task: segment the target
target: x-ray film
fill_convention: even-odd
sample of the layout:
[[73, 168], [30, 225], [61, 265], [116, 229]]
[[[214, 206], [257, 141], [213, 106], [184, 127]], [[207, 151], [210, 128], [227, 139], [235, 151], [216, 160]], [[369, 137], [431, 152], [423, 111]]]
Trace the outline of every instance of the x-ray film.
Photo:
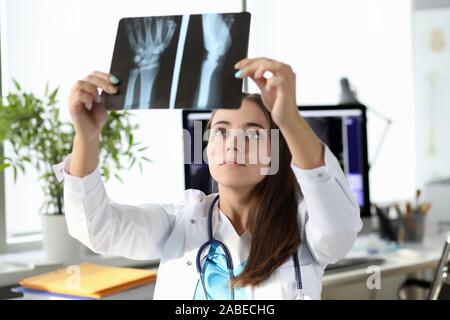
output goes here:
[[250, 14], [246, 12], [212, 14], [126, 18], [120, 19], [110, 73], [120, 78], [119, 93], [115, 95], [102, 94], [103, 101], [108, 110], [157, 109], [191, 109], [240, 108], [243, 79], [234, 78], [234, 64], [247, 56], [250, 24]]

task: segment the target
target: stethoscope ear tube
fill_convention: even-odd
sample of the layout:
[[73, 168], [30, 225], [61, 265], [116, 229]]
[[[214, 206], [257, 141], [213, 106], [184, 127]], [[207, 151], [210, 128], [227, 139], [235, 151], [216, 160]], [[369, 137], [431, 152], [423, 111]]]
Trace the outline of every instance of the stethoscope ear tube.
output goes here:
[[214, 199], [208, 211], [208, 235], [209, 241], [210, 241], [214, 240], [212, 222], [212, 216], [214, 207], [216, 203], [219, 199], [219, 193]]
[[296, 285], [296, 286], [298, 290], [302, 290], [303, 288], [302, 284], [302, 280], [300, 266], [298, 254], [297, 250], [296, 250], [292, 257], [293, 259], [295, 271]]

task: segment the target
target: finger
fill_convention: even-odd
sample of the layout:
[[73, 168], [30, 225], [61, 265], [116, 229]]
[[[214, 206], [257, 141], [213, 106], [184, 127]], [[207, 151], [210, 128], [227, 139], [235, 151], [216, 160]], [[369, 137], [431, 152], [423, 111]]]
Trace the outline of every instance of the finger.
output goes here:
[[77, 102], [83, 104], [88, 111], [91, 111], [94, 104], [94, 99], [92, 96], [92, 95], [82, 91], [80, 91], [76, 93], [74, 98], [75, 98]]
[[116, 94], [118, 90], [118, 88], [111, 83], [111, 82], [93, 74], [92, 74], [88, 76], [83, 80], [92, 84], [106, 92], [110, 94]]
[[265, 86], [267, 91], [269, 91], [274, 88], [281, 88], [285, 83], [285, 78], [284, 78], [280, 76], [275, 76], [270, 79], [267, 80], [266, 86]]
[[278, 74], [281, 72], [285, 69], [285, 65], [281, 63], [276, 61], [272, 61], [264, 59], [265, 60], [261, 60], [255, 61], [251, 63], [239, 71], [242, 77], [251, 76], [256, 76], [255, 74], [257, 70], [260, 70], [260, 78], [266, 71], [270, 71], [274, 74]]
[[97, 87], [93, 84], [89, 82], [82, 80], [78, 81], [77, 82], [73, 89], [73, 94], [79, 91], [90, 94], [97, 102], [100, 98]]
[[251, 78], [252, 80], [259, 88], [259, 89], [263, 89], [265, 86], [267, 82], [267, 79], [263, 78], [256, 78], [252, 76], [250, 76], [250, 80]]
[[273, 77], [273, 73], [269, 71], [266, 70], [265, 66], [260, 66], [259, 69], [258, 67], [254, 73], [254, 77], [257, 79], [265, 78], [267, 79], [271, 79], [269, 78]]
[[264, 57], [258, 57], [256, 58], [247, 58], [243, 59], [236, 63], [234, 67], [237, 69], [241, 69], [245, 67], [251, 63], [252, 63], [259, 60], [262, 60], [275, 61]]
[[119, 79], [115, 76], [111, 74], [99, 71], [94, 71], [93, 74], [113, 84], [113, 85], [117, 85], [120, 83]]
[[256, 59], [244, 58], [246, 59], [243, 59], [237, 62], [234, 66], [235, 69], [241, 69], [246, 66], [254, 60]]

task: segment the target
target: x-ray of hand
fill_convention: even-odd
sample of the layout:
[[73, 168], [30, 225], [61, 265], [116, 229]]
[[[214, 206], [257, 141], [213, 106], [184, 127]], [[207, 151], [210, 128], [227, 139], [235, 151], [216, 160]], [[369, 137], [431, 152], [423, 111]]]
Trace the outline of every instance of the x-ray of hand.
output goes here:
[[171, 42], [176, 28], [176, 24], [172, 17], [146, 17], [143, 21], [139, 20], [134, 20], [126, 26], [126, 29], [131, 47], [135, 54], [134, 59], [135, 64], [139, 67], [143, 67], [157, 63], [161, 55], [167, 48]]
[[123, 17], [119, 22], [110, 73], [120, 79], [119, 90], [115, 95], [102, 94], [102, 98], [108, 110], [199, 108], [197, 109], [236, 108], [240, 106], [243, 80], [235, 77], [234, 63], [247, 56], [251, 14], [247, 12], [225, 13], [188, 14], [164, 16]]
[[[126, 26], [129, 41], [134, 54], [133, 62], [137, 66], [131, 70], [128, 85], [125, 101], [125, 108], [128, 109], [138, 106], [142, 108], [148, 108], [151, 100], [151, 94], [154, 82], [159, 70], [161, 56], [170, 44], [176, 29], [176, 23], [171, 17], [147, 17], [142, 20], [134, 20]], [[139, 96], [139, 101], [134, 101], [136, 89], [136, 84], [138, 79], [140, 79]]]
[[165, 17], [155, 18], [149, 17], [144, 20], [146, 35], [146, 56], [149, 60], [150, 64], [154, 63], [158, 60], [160, 56], [167, 48], [171, 42], [173, 36], [176, 29], [176, 24], [172, 17]]
[[207, 59], [219, 60], [222, 56], [223, 57], [230, 47], [232, 40], [230, 30], [234, 21], [234, 17], [230, 15], [211, 14], [207, 15], [203, 15], [202, 18], [203, 24], [204, 46], [208, 53]]

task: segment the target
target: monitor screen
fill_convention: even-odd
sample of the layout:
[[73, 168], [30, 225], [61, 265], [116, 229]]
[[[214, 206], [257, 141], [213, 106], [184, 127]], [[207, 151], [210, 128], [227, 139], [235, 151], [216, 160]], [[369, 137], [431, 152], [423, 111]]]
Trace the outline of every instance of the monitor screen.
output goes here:
[[[351, 189], [360, 206], [362, 216], [370, 216], [370, 204], [368, 172], [366, 109], [363, 105], [339, 105], [337, 106], [302, 106], [298, 108], [300, 113], [319, 137], [330, 149], [337, 158], [348, 180]], [[208, 194], [216, 192], [206, 163], [194, 159], [191, 151], [195, 148], [201, 148], [205, 150], [207, 142], [203, 135], [211, 113], [192, 110], [183, 110], [183, 128], [189, 131], [190, 135], [184, 142], [185, 148], [185, 163], [190, 163], [185, 165], [185, 189], [198, 189]], [[194, 132], [194, 124], [198, 129]]]

